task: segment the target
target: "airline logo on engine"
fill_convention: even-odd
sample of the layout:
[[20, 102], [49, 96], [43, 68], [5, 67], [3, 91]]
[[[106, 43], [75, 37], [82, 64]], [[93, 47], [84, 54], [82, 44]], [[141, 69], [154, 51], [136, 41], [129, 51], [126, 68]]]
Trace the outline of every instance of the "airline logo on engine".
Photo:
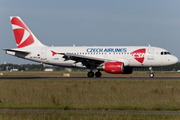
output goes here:
[[11, 21], [13, 29], [14, 34], [16, 41], [17, 47], [20, 48], [27, 46], [33, 43], [34, 41], [33, 37], [31, 33], [24, 23], [19, 19], [17, 17], [13, 17]]
[[127, 48], [87, 48], [86, 52], [127, 52]]
[[143, 63], [145, 58], [144, 55], [144, 54], [146, 51], [146, 49], [144, 47], [143, 49], [139, 49], [134, 51], [130, 54], [132, 54], [133, 57], [134, 55], [134, 60], [135, 58], [138, 62]]

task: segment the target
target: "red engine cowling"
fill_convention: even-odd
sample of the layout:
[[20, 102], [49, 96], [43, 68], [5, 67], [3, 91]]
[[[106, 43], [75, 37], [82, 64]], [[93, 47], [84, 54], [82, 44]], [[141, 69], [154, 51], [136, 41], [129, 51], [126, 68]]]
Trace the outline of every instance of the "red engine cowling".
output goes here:
[[119, 73], [123, 73], [124, 71], [124, 64], [121, 62], [106, 62], [106, 64], [105, 62], [103, 67], [105, 71], [105, 72], [117, 74]]

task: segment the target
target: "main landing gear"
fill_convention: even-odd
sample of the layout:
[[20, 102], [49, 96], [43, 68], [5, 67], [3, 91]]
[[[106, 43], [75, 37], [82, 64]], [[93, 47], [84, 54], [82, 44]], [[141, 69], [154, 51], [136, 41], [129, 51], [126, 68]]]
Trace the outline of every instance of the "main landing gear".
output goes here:
[[102, 75], [100, 71], [98, 71], [94, 74], [94, 73], [95, 72], [92, 71], [88, 72], [87, 76], [90, 77], [94, 77], [95, 74], [96, 77], [101, 77], [101, 75]]
[[149, 76], [152, 78], [154, 77], [153, 71], [152, 67], [149, 67], [149, 69], [151, 72]]

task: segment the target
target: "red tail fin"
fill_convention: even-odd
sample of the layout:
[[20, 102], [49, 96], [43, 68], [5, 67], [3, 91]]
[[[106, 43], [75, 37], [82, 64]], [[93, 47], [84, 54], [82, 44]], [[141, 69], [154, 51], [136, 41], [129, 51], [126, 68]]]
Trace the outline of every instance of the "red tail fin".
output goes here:
[[21, 19], [20, 17], [10, 17], [11, 21], [14, 34], [17, 46], [17, 48], [22, 48], [28, 46], [32, 46], [43, 45], [33, 34], [30, 30], [24, 23]]

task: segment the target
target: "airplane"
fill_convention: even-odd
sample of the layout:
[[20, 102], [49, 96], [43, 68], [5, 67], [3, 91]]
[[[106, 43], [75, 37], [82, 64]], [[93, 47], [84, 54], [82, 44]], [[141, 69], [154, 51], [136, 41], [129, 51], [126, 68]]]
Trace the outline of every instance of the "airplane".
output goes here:
[[[117, 74], [131, 74], [134, 67], [149, 67], [150, 73], [149, 77], [153, 78], [154, 76], [153, 71], [153, 67], [158, 67], [172, 65], [178, 62], [178, 58], [176, 57], [166, 50], [162, 48], [149, 46], [82, 46], [78, 47], [74, 45], [72, 46], [68, 46], [56, 47], [52, 46], [50, 47], [43, 44], [39, 41], [31, 31], [25, 24], [19, 16], [11, 16], [10, 19], [16, 42], [17, 48], [11, 49], [4, 49], [6, 52], [6, 54], [29, 60], [46, 64], [54, 65], [64, 67], [70, 67], [85, 68], [91, 70], [87, 74], [88, 77], [102, 77], [101, 71], [104, 71], [108, 73]], [[96, 73], [92, 72], [96, 70]]]

